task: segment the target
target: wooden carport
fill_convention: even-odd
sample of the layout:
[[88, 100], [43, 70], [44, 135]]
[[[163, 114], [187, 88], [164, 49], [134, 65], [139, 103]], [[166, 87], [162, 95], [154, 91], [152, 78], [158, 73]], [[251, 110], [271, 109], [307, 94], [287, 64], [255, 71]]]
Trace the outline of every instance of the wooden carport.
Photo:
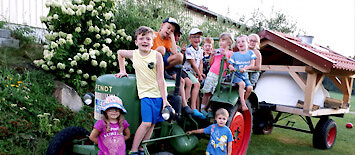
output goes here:
[[[342, 114], [349, 112], [350, 106], [350, 101], [353, 83], [353, 77], [355, 73], [355, 61], [339, 54], [329, 49], [320, 46], [303, 43], [301, 39], [290, 35], [268, 30], [265, 30], [259, 33], [261, 39], [260, 50], [263, 60], [261, 70], [264, 71], [279, 71], [288, 72], [293, 79], [304, 92], [305, 94], [303, 109], [283, 106], [277, 106], [276, 110], [300, 115], [311, 116]], [[313, 104], [313, 97], [315, 92], [322, 83], [325, 76], [329, 77], [332, 81], [342, 93], [343, 97], [342, 101], [333, 99], [329, 99], [328, 101], [340, 104], [338, 108], [323, 108], [312, 110]], [[305, 79], [298, 74], [302, 72], [307, 73], [307, 78]]]

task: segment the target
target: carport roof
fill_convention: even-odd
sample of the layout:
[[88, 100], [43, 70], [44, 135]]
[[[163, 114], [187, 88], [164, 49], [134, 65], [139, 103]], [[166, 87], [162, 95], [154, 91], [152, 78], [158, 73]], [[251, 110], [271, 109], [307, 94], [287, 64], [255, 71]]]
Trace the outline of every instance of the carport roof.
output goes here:
[[[313, 45], [303, 43], [301, 39], [288, 34], [268, 30], [264, 30], [259, 33], [262, 42], [268, 40], [280, 46], [289, 50], [293, 55], [297, 55], [298, 57], [304, 59], [299, 61], [301, 61], [308, 65], [316, 64], [317, 66], [322, 68], [321, 70], [329, 72], [336, 70], [340, 71], [351, 72], [355, 73], [355, 60], [348, 58], [325, 47], [319, 45], [311, 44]], [[308, 62], [313, 62], [311, 64]]]

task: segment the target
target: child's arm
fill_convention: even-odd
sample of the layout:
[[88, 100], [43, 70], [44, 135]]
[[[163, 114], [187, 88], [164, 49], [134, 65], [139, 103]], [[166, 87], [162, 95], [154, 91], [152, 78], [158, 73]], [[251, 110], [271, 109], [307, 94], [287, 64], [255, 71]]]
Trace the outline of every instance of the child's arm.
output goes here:
[[90, 140], [97, 144], [98, 144], [98, 136], [100, 132], [98, 132], [100, 131], [94, 128], [91, 133], [89, 137]]
[[253, 69], [256, 70], [260, 70], [261, 66], [262, 58], [261, 54], [259, 50], [254, 50], [254, 52], [257, 58], [255, 61], [255, 65]]
[[204, 128], [195, 130], [189, 131], [185, 132], [190, 135], [190, 134], [199, 133], [204, 133], [204, 129], [202, 129]]
[[227, 155], [231, 155], [232, 149], [232, 141], [230, 142], [228, 142], [227, 147]]
[[199, 78], [197, 79], [202, 80], [202, 76], [200, 71], [199, 68], [198, 69], [196, 63], [194, 59], [188, 59], [188, 61], [191, 65], [194, 70], [197, 74]]
[[175, 39], [174, 33], [172, 33], [174, 32], [170, 33], [170, 36], [169, 34], [172, 46], [170, 49], [170, 52], [171, 50], [172, 54], [176, 54], [177, 52], [177, 45]]
[[[202, 60], [200, 61], [199, 70], [201, 74], [203, 79], [207, 77], [206, 76], [203, 72], [203, 61]], [[202, 79], [201, 78], [201, 80], [202, 80]]]
[[130, 131], [128, 127], [124, 130], [124, 139], [127, 140], [130, 138]]
[[126, 74], [125, 65], [125, 58], [129, 58], [132, 59], [133, 57], [133, 51], [131, 50], [118, 50], [117, 53], [118, 60], [119, 64], [120, 72], [116, 74], [115, 73], [115, 77], [119, 77], [120, 78], [124, 76], [128, 76], [127, 72]]
[[233, 72], [237, 70], [233, 67], [232, 63], [231, 65], [230, 63], [228, 67], [231, 72]]
[[163, 108], [165, 108], [165, 106], [170, 106], [170, 105], [167, 99], [166, 89], [164, 75], [163, 61], [162, 57], [160, 53], [157, 53], [156, 55], [157, 71], [157, 79], [158, 85], [161, 95], [161, 96], [163, 100]]
[[249, 69], [252, 69], [253, 68], [255, 64], [255, 60], [251, 60], [249, 65], [245, 67], [240, 69], [241, 74], [242, 73]]

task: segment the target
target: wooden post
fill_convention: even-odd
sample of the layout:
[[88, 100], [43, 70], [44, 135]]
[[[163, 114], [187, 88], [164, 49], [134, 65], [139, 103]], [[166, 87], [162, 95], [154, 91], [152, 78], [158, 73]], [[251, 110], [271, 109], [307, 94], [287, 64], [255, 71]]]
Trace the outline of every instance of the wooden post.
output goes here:
[[305, 92], [305, 87], [306, 87], [304, 79], [300, 77], [301, 76], [297, 73], [292, 71], [289, 71], [290, 76], [291, 76], [301, 89]]
[[308, 73], [307, 78], [305, 90], [305, 95], [303, 112], [309, 114], [311, 113], [315, 91], [317, 80], [317, 74], [315, 73]]

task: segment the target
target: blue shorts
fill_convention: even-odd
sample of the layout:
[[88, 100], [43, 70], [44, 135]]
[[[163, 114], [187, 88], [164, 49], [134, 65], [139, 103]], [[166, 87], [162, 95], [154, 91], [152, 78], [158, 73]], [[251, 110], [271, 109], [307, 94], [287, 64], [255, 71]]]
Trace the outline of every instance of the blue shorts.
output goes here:
[[260, 74], [259, 72], [251, 72], [250, 75], [250, 81], [252, 85], [253, 85], [258, 81]]
[[169, 56], [173, 54], [169, 52], [166, 52], [163, 57], [164, 67], [165, 65], [165, 67], [169, 65], [168, 60]]
[[246, 79], [241, 78], [237, 76], [235, 76], [233, 80], [233, 83], [240, 83], [238, 82], [244, 81], [245, 85], [245, 87], [252, 86], [252, 85], [249, 79], [248, 78]]
[[156, 123], [164, 121], [161, 114], [162, 104], [162, 98], [152, 98], [146, 97], [142, 99], [141, 100], [141, 112], [142, 122], [151, 122], [152, 124], [156, 124]]

